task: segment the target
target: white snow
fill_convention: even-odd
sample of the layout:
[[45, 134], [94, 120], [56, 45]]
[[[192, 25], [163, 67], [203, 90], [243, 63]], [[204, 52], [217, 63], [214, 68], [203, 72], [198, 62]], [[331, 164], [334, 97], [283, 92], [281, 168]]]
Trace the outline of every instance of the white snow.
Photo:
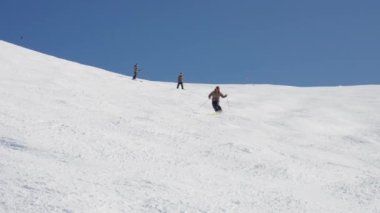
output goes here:
[[132, 81], [130, 76], [125, 76], [53, 57], [0, 41], [0, 212], [220, 212], [332, 212], [336, 213], [363, 212], [380, 212], [380, 85], [372, 85], [337, 87], [313, 87], [307, 88], [267, 85], [221, 85], [221, 91], [230, 95], [221, 101], [224, 112], [220, 115], [214, 114], [207, 96], [216, 85], [185, 83], [185, 90], [176, 90], [176, 82]]

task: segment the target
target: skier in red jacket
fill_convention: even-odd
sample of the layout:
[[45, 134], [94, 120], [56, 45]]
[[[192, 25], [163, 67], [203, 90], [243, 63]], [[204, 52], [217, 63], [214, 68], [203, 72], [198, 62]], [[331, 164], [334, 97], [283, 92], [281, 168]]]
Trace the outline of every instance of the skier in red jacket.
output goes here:
[[212, 105], [216, 113], [217, 112], [221, 112], [222, 110], [222, 109], [219, 104], [219, 100], [221, 96], [223, 98], [227, 97], [227, 94], [225, 95], [220, 92], [220, 89], [218, 85], [214, 90], [214, 91], [211, 92], [208, 97], [209, 99], [212, 98]]

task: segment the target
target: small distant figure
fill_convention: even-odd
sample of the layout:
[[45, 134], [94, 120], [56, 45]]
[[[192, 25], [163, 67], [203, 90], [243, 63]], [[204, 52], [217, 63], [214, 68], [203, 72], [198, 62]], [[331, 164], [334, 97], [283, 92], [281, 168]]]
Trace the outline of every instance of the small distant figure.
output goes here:
[[181, 84], [181, 88], [184, 89], [183, 82], [183, 73], [181, 72], [178, 77], [177, 80], [178, 84], [177, 85], [177, 90]]
[[214, 91], [211, 92], [208, 97], [209, 99], [212, 98], [212, 105], [216, 113], [217, 112], [221, 112], [222, 110], [221, 106], [219, 105], [219, 101], [220, 97], [225, 98], [227, 97], [227, 94], [225, 95], [220, 92], [220, 89], [218, 85], [214, 90]]
[[139, 69], [137, 62], [134, 66], [134, 74], [132, 80], [135, 80], [137, 77], [138, 72], [142, 70]]

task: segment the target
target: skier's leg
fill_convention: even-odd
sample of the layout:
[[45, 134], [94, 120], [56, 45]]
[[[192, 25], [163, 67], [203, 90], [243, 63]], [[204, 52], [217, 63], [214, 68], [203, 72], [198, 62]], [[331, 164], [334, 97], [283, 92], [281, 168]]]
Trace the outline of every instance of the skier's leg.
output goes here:
[[220, 105], [219, 106], [219, 101], [215, 101], [215, 107], [214, 107], [216, 112], [218, 112], [222, 111], [222, 109]]
[[183, 82], [181, 82], [181, 86], [183, 90], [184, 89]]
[[179, 87], [180, 83], [177, 83], [177, 90]]
[[216, 101], [212, 101], [212, 105], [216, 113], [218, 110], [218, 102]]

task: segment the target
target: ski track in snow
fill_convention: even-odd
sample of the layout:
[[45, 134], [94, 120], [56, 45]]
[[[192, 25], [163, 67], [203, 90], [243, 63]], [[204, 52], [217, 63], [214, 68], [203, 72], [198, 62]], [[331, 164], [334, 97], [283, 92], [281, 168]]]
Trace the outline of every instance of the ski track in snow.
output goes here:
[[268, 85], [220, 85], [223, 92], [229, 94], [228, 99], [222, 99], [221, 104], [224, 110], [223, 114], [214, 114], [207, 96], [215, 85], [185, 83], [186, 90], [177, 90], [174, 83], [143, 80], [133, 81], [129, 77], [45, 55], [0, 41], [0, 87], [0, 212], [261, 212], [380, 212], [380, 92], [380, 85], [370, 85], [343, 87], [320, 87], [304, 88]]

